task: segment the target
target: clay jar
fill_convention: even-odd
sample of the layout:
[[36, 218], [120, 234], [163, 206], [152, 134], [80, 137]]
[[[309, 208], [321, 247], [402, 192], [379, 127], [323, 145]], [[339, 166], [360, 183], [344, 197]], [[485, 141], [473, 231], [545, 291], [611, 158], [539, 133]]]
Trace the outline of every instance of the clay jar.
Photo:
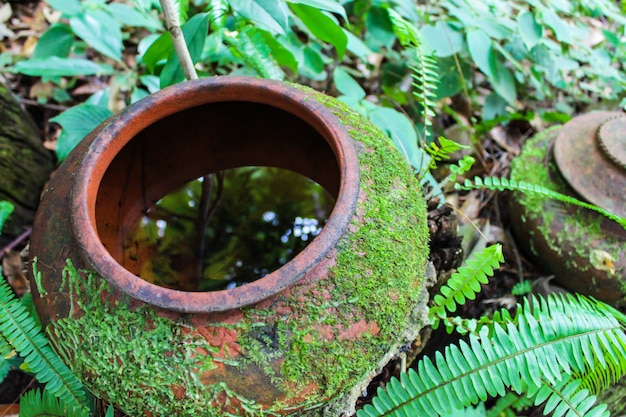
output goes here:
[[[76, 147], [54, 175], [45, 193], [35, 223], [31, 245], [34, 262], [33, 292], [36, 308], [56, 350], [90, 390], [130, 415], [171, 416], [268, 415], [337, 415], [352, 412], [356, 398], [378, 369], [414, 337], [426, 321], [426, 296], [422, 284], [427, 256], [426, 207], [411, 170], [386, 135], [338, 101], [304, 87], [263, 80], [235, 77], [219, 77], [183, 83], [163, 90], [131, 106], [103, 123]], [[154, 202], [191, 180], [209, 173], [243, 166], [269, 166], [292, 170], [320, 183], [337, 200], [326, 225], [307, 247], [284, 266], [258, 280], [236, 288], [209, 292], [189, 292], [161, 287], [139, 278], [135, 259], [126, 255], [122, 247], [129, 229]]]
[[[535, 264], [554, 276], [554, 282], [569, 290], [594, 297], [617, 306], [626, 306], [626, 230], [617, 223], [594, 211], [529, 193], [514, 193], [512, 201], [511, 210], [513, 229], [518, 240], [518, 245]], [[623, 216], [626, 202], [623, 185], [626, 180], [626, 167], [621, 165], [598, 141], [603, 126], [608, 127], [615, 123], [622, 123], [622, 113], [602, 111], [579, 116], [562, 126], [554, 127], [538, 134], [524, 145], [522, 152], [512, 163], [511, 176], [513, 180], [542, 185], [552, 190], [597, 204], [607, 210]], [[618, 129], [616, 143], [623, 143], [623, 129]]]

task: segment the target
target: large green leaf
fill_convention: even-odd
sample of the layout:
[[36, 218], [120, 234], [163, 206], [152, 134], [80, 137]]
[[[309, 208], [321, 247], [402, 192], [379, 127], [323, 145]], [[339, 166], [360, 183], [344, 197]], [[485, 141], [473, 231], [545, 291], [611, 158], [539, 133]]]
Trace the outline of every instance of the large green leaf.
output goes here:
[[362, 87], [354, 79], [346, 70], [339, 66], [337, 66], [333, 72], [333, 79], [336, 87], [339, 92], [344, 95], [355, 98], [356, 100], [360, 100], [365, 98], [366, 94]]
[[379, 107], [369, 112], [368, 116], [373, 123], [390, 136], [396, 146], [405, 158], [414, 168], [418, 169], [424, 165], [423, 152], [417, 146], [418, 140], [416, 132], [411, 122], [405, 114], [401, 113], [394, 109], [385, 107]]
[[480, 29], [473, 29], [468, 31], [467, 36], [467, 42], [470, 55], [477, 66], [487, 77], [493, 77], [496, 57], [494, 52], [491, 38], [486, 33]]
[[545, 8], [542, 12], [542, 17], [545, 23], [553, 32], [557, 40], [564, 43], [571, 44], [573, 40], [567, 23], [562, 20], [553, 10], [549, 8]]
[[233, 10], [238, 14], [253, 22], [257, 25], [274, 33], [285, 34], [288, 29], [288, 22], [287, 9], [282, 1], [278, 0], [257, 0], [253, 1], [247, 0], [231, 0], [230, 4]]
[[76, 145], [88, 134], [102, 122], [113, 114], [108, 109], [90, 104], [80, 104], [69, 109], [57, 116], [49, 120], [57, 123], [63, 128], [62, 132], [58, 139], [56, 153], [59, 160], [63, 160]]
[[337, 22], [332, 18], [325, 14], [321, 11], [308, 5], [291, 3], [290, 6], [292, 10], [315, 37], [322, 41], [330, 43], [336, 48], [339, 60], [342, 59], [346, 49], [348, 41], [347, 37]]
[[79, 0], [47, 0], [47, 3], [55, 9], [59, 11], [68, 16], [72, 16], [77, 14], [81, 12], [81, 5]]
[[461, 33], [455, 29], [449, 24], [443, 21], [439, 21], [434, 25], [427, 25], [422, 27], [420, 31], [424, 40], [435, 52], [438, 57], [445, 57], [450, 56], [461, 51], [463, 47], [463, 37]]
[[163, 27], [159, 19], [150, 15], [147, 13], [143, 13], [138, 9], [122, 3], [111, 3], [107, 5], [107, 9], [115, 19], [125, 25], [135, 27], [144, 27], [151, 30], [161, 30]]
[[85, 41], [88, 45], [104, 55], [117, 61], [121, 61], [122, 47], [123, 49], [121, 28], [119, 23], [106, 11], [99, 9], [91, 9], [71, 17], [70, 20], [70, 25], [75, 34]]
[[383, 49], [391, 49], [396, 40], [396, 35], [393, 29], [393, 25], [390, 19], [387, 9], [380, 7], [373, 7], [367, 12], [366, 21], [367, 29], [364, 40], [367, 46], [373, 50], [380, 51]]
[[[209, 21], [207, 13], [199, 13], [191, 18], [183, 25], [182, 30], [184, 37], [186, 43], [193, 63], [196, 63], [200, 59], [205, 43], [207, 37]], [[161, 88], [183, 81], [185, 77], [177, 56], [174, 50], [171, 50], [168, 60], [160, 75]]]
[[510, 70], [501, 61], [496, 59], [494, 69], [493, 76], [488, 78], [497, 93], [510, 104], [514, 104], [517, 97], [515, 82], [515, 80]]
[[33, 54], [33, 58], [38, 59], [52, 56], [63, 57], [68, 57], [75, 39], [74, 34], [69, 26], [65, 24], [57, 23], [49, 27], [38, 40]]
[[530, 50], [537, 44], [539, 43], [542, 37], [543, 33], [543, 28], [536, 21], [534, 17], [532, 12], [528, 11], [519, 14], [517, 19], [519, 32], [526, 48]]
[[62, 76], [95, 75], [104, 75], [113, 73], [113, 69], [110, 65], [102, 64], [98, 64], [85, 59], [73, 58], [64, 58], [53, 56], [52, 57], [33, 59], [18, 62], [14, 67], [5, 69], [5, 71], [20, 73], [31, 76], [40, 76], [46, 79]]
[[334, 0], [284, 0], [287, 2], [307, 5], [320, 10], [323, 10], [338, 14], [346, 21], [348, 21], [345, 9], [341, 4]]
[[173, 48], [173, 42], [169, 31], [162, 34], [150, 45], [141, 58], [144, 63], [150, 72], [153, 74], [158, 63], [167, 59]]

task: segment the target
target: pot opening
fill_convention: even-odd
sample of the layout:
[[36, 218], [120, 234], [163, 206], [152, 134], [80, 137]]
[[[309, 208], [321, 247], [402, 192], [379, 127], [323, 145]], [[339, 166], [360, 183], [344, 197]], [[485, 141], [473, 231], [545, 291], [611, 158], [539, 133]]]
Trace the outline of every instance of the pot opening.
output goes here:
[[261, 167], [241, 167], [202, 177], [165, 196], [144, 213], [131, 229], [124, 245], [124, 260], [132, 260], [130, 266], [145, 280], [164, 287], [188, 291], [211, 291], [234, 288], [259, 279], [284, 265], [307, 246], [321, 231], [334, 205], [334, 199], [323, 187], [306, 177], [286, 169]]
[[[317, 236], [328, 218], [338, 196], [341, 181], [339, 164], [331, 145], [313, 126], [289, 112], [264, 104], [237, 101], [204, 104], [181, 111], [157, 121], [135, 135], [115, 156], [104, 173], [97, 194], [95, 217], [98, 234], [105, 248], [122, 267], [134, 275], [159, 286], [184, 291], [210, 291], [227, 289], [262, 278], [285, 265]], [[203, 191], [211, 195], [203, 198]], [[213, 211], [210, 216], [200, 214]]]

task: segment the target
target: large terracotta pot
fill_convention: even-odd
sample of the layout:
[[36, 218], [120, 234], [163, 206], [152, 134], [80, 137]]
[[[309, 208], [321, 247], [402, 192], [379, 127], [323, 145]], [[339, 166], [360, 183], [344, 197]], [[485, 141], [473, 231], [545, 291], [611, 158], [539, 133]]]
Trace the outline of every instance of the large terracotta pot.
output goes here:
[[[338, 415], [352, 411], [354, 402], [372, 376], [425, 325], [426, 297], [422, 284], [427, 255], [427, 235], [424, 202], [411, 170], [386, 136], [339, 101], [303, 87], [276, 82], [236, 77], [220, 77], [184, 83], [165, 89], [133, 105], [103, 123], [76, 148], [56, 172], [44, 194], [34, 227], [30, 251], [36, 258], [33, 291], [36, 307], [57, 351], [90, 390], [130, 415], [175, 416], [265, 415]], [[337, 199], [332, 212], [320, 234], [290, 262], [259, 280], [232, 289], [208, 292], [189, 292], [156, 286], [138, 277], [134, 260], [126, 256], [122, 246], [129, 229], [152, 203], [186, 182], [208, 173], [246, 165], [270, 166], [293, 170], [318, 182]]]

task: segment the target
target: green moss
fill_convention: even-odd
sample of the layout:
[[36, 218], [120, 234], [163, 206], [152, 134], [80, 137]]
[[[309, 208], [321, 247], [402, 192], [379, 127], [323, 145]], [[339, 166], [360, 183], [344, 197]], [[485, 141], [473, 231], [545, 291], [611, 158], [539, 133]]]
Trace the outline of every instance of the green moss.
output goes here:
[[[592, 251], [604, 251], [616, 260], [626, 251], [626, 242], [608, 234], [601, 228], [602, 216], [582, 208], [574, 207], [562, 202], [551, 200], [539, 195], [529, 193], [521, 194], [517, 193], [515, 198], [524, 209], [524, 215], [534, 223], [552, 251], [562, 256], [566, 267], [572, 270], [586, 271], [594, 269], [591, 259]], [[511, 164], [511, 179], [531, 183], [540, 184], [552, 190], [566, 194], [570, 192], [562, 176], [549, 174], [559, 172], [553, 159], [546, 157], [549, 147], [560, 131], [561, 127], [554, 127], [537, 135], [526, 143], [522, 152]], [[598, 273], [606, 273], [609, 278], [621, 280], [623, 271], [617, 270], [613, 272], [598, 271]], [[558, 221], [563, 223], [557, 232], [552, 232], [558, 215]], [[564, 253], [565, 248], [572, 248], [573, 252]], [[541, 257], [533, 247], [534, 255]], [[626, 295], [626, 285], [622, 291]]]
[[[208, 323], [211, 327], [236, 330], [243, 355], [224, 358], [192, 329], [190, 316], [172, 320], [159, 315], [149, 306], [132, 307], [128, 300], [114, 301], [108, 295], [114, 292], [106, 281], [89, 271], [77, 271], [69, 265], [62, 285], [71, 294], [77, 314], [54, 321], [49, 328], [50, 334], [70, 366], [91, 390], [135, 416], [150, 412], [156, 416], [220, 416], [222, 412], [216, 404], [223, 402], [241, 403], [246, 410], [245, 415], [274, 415], [278, 411], [284, 413], [290, 398], [298, 397], [306, 387], [318, 386], [309, 394], [307, 404], [299, 404], [293, 416], [335, 416], [352, 402], [353, 391], [362, 389], [377, 368], [403, 345], [411, 341], [426, 322], [426, 297], [422, 284], [428, 251], [425, 201], [409, 166], [384, 134], [342, 103], [309, 89], [303, 89], [330, 109], [342, 122], [352, 137], [363, 144], [357, 147], [361, 171], [360, 185], [363, 198], [359, 200], [356, 211], [362, 218], [353, 220], [349, 231], [338, 242], [336, 263], [313, 289], [297, 285], [275, 298], [292, 312], [292, 316], [278, 315], [273, 308], [244, 307], [244, 319], [234, 324], [220, 321]], [[278, 388], [286, 398], [263, 408], [250, 394], [223, 383], [205, 386], [199, 377], [203, 370], [216, 366], [218, 360], [238, 369], [244, 377], [251, 371], [260, 372], [259, 381]], [[345, 336], [360, 325], [360, 336]], [[174, 387], [186, 388], [177, 399]]]

